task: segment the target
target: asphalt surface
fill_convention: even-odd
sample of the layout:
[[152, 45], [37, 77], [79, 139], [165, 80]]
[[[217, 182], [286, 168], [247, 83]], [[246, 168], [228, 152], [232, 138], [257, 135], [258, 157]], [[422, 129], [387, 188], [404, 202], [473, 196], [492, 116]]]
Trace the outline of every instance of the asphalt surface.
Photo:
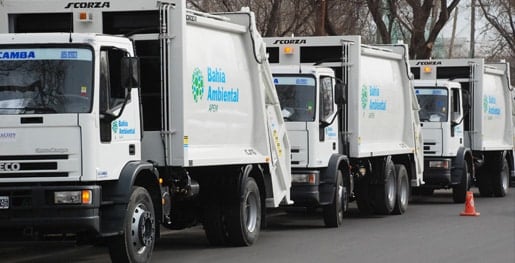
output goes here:
[[[453, 204], [450, 191], [438, 191], [431, 197], [415, 196], [404, 215], [362, 217], [353, 204], [345, 219], [343, 227], [337, 229], [324, 227], [320, 213], [308, 213], [303, 210], [284, 211], [280, 210], [271, 211], [268, 228], [262, 231], [257, 243], [250, 247], [210, 247], [201, 227], [180, 231], [168, 231], [157, 244], [151, 262], [198, 262], [223, 263], [240, 262], [250, 263], [257, 262], [360, 262], [375, 263], [434, 262], [472, 263], [479, 262], [498, 263], [515, 262], [515, 188], [510, 188], [509, 194], [503, 198], [479, 198], [475, 189], [475, 209], [482, 214], [477, 217], [463, 217], [458, 214], [464, 210], [464, 204]], [[106, 248], [97, 246], [77, 246], [70, 242], [54, 242], [50, 243], [0, 243], [0, 262], [110, 262]]]

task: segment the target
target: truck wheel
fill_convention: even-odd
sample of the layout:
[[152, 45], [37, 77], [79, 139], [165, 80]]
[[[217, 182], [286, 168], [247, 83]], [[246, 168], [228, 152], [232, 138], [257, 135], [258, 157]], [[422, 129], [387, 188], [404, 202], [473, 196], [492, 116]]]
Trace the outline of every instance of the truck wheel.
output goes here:
[[457, 185], [453, 186], [452, 193], [453, 201], [456, 203], [464, 203], [466, 198], [466, 193], [470, 188], [470, 172], [469, 174], [468, 166], [466, 162], [464, 162], [464, 166], [462, 172], [460, 183]]
[[480, 196], [485, 197], [491, 197], [493, 194], [493, 188], [491, 176], [492, 170], [496, 170], [492, 165], [492, 161], [489, 157], [491, 156], [485, 156], [487, 157], [484, 164], [478, 169], [477, 182], [478, 180], [477, 184], [480, 194]]
[[150, 262], [150, 260], [154, 246], [156, 237], [156, 227], [155, 214], [152, 200], [147, 190], [143, 187], [133, 186], [126, 212], [123, 229], [124, 233], [109, 240], [109, 251], [112, 262]]
[[368, 215], [372, 214], [373, 210], [370, 190], [371, 190], [372, 186], [367, 179], [364, 178], [356, 182], [356, 186], [355, 190], [356, 194], [356, 202], [358, 209], [362, 215]]
[[203, 206], [203, 211], [204, 215], [202, 224], [207, 238], [211, 246], [222, 246], [227, 245], [228, 239], [227, 233], [224, 220], [224, 217], [222, 213], [222, 207], [220, 202], [209, 202]]
[[336, 186], [332, 203], [323, 207], [323, 216], [324, 222], [327, 227], [339, 227], [343, 222], [343, 214], [347, 208], [348, 202], [347, 193], [346, 188], [343, 183], [343, 177], [342, 172], [338, 169], [337, 175]]
[[253, 177], [243, 177], [245, 181], [243, 184], [243, 189], [241, 189], [241, 193], [239, 203], [236, 207], [229, 206], [230, 211], [228, 211], [227, 222], [228, 238], [231, 243], [236, 246], [248, 246], [253, 244], [257, 239], [260, 231], [261, 219], [261, 200], [258, 186]]
[[376, 185], [376, 189], [374, 205], [374, 210], [377, 214], [381, 214], [385, 215], [389, 214], [393, 211], [396, 201], [397, 192], [396, 185], [396, 179], [394, 163], [392, 161], [388, 161], [385, 166], [383, 178], [384, 178], [384, 183]]
[[504, 197], [507, 193], [509, 185], [509, 174], [510, 172], [508, 164], [506, 158], [503, 158], [501, 162], [502, 162], [502, 165], [497, 173], [494, 173], [494, 175], [492, 179], [493, 192], [494, 196], [499, 197]]
[[404, 165], [395, 165], [395, 169], [397, 177], [397, 195], [396, 199], [395, 206], [392, 213], [395, 214], [403, 214], [407, 210], [410, 193], [410, 188], [407, 170]]

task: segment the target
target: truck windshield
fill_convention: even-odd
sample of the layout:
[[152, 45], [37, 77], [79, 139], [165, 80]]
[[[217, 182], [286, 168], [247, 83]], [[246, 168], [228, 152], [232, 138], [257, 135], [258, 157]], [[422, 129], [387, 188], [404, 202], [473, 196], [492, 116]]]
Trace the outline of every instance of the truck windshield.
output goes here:
[[416, 94], [420, 107], [419, 115], [420, 121], [431, 122], [446, 122], [448, 119], [448, 91], [443, 88], [416, 88]]
[[286, 121], [304, 121], [315, 121], [315, 107], [316, 95], [315, 78], [310, 76], [274, 76], [274, 82], [281, 105], [283, 117]]
[[75, 113], [90, 112], [92, 101], [92, 86], [93, 76], [92, 51], [86, 48], [0, 48], [0, 114], [36, 114]]

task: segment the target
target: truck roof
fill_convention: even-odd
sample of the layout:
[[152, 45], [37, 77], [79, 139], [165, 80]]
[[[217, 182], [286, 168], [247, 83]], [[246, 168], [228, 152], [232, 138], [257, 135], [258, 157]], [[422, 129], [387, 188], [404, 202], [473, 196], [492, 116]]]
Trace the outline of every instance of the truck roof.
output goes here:
[[97, 41], [107, 42], [126, 43], [130, 43], [130, 41], [126, 38], [114, 36], [110, 36], [101, 34], [87, 33], [18, 33], [16, 34], [0, 34], [0, 43], [5, 44], [9, 44], [13, 43], [20, 44], [38, 44], [77, 43], [86, 43], [90, 44]]

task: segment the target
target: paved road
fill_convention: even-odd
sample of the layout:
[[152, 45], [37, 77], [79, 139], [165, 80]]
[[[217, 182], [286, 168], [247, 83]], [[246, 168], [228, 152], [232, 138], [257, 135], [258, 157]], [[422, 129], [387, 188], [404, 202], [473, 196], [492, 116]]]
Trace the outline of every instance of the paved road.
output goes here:
[[[302, 211], [291, 211], [287, 213], [275, 210], [269, 221], [269, 227], [263, 231], [257, 243], [253, 247], [237, 248], [213, 248], [209, 246], [201, 228], [195, 228], [183, 231], [169, 232], [157, 243], [152, 262], [203, 262], [218, 263], [243, 262], [247, 263], [260, 262], [366, 262], [373, 263], [436, 262], [471, 263], [479, 262], [498, 263], [515, 262], [515, 188], [511, 188], [507, 198], [475, 198], [476, 210], [482, 214], [478, 217], [462, 217], [458, 215], [464, 208], [463, 204], [452, 204], [450, 191], [437, 191], [433, 197], [414, 197], [406, 213], [401, 216], [381, 216], [361, 217], [353, 206], [341, 229], [324, 228], [320, 214], [307, 214]], [[80, 246], [62, 242], [47, 244], [0, 244], [0, 262], [109, 262], [107, 251], [104, 247]]]

